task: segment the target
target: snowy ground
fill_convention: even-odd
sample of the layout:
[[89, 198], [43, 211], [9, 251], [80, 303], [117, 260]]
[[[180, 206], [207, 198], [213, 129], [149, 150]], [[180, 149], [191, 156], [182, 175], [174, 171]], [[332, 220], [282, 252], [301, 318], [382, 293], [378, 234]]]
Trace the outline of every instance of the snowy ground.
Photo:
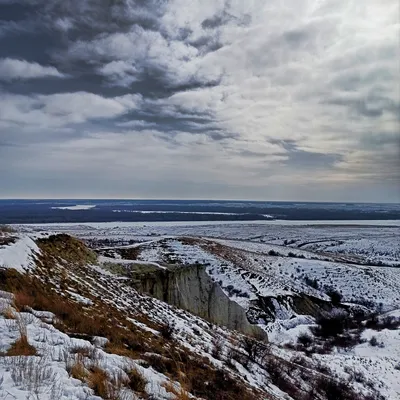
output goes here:
[[157, 237], [164, 236], [190, 236], [235, 239], [288, 247], [320, 254], [343, 257], [351, 261], [373, 264], [381, 262], [387, 265], [400, 265], [400, 220], [393, 221], [314, 221], [310, 222], [294, 221], [269, 221], [239, 223], [203, 222], [190, 223], [185, 222], [151, 223], [134, 223], [122, 222], [104, 223], [23, 225], [22, 228], [29, 231], [48, 231], [67, 232], [88, 239], [132, 240], [143, 241], [149, 240], [149, 236]]
[[[245, 224], [193, 225], [155, 224], [147, 225], [125, 224], [52, 225], [50, 230], [71, 233], [92, 243], [101, 242], [103, 248], [114, 249], [114, 255], [119, 263], [152, 263], [155, 267], [176, 262], [189, 265], [201, 263], [214, 281], [219, 283], [226, 294], [247, 310], [258, 297], [277, 297], [304, 294], [322, 300], [329, 300], [325, 287], [333, 287], [341, 293], [343, 302], [350, 303], [368, 300], [381, 309], [400, 316], [400, 268], [392, 267], [400, 264], [400, 227], [370, 226], [316, 226]], [[347, 350], [337, 349], [330, 354], [313, 354], [309, 360], [329, 366], [336, 375], [346, 379], [355, 371], [363, 374], [365, 382], [355, 382], [356, 387], [362, 389], [368, 380], [388, 400], [400, 399], [400, 330], [387, 330], [377, 331], [367, 329], [361, 334], [365, 342]], [[177, 339], [190, 351], [208, 358], [217, 365], [221, 362], [209, 356], [213, 340], [206, 323], [190, 314], [175, 310], [164, 303], [148, 298], [133, 298], [131, 289], [124, 286], [122, 280], [101, 268], [101, 264], [116, 260], [102, 255], [97, 266], [91, 266], [91, 277], [85, 281], [89, 294], [104, 288], [103, 301], [114, 302], [123, 312], [139, 308], [156, 320], [172, 319], [177, 328]], [[87, 385], [70, 377], [67, 372], [67, 363], [60, 353], [72, 356], [68, 350], [79, 344], [40, 319], [41, 315], [25, 317], [22, 313], [20, 318], [27, 318], [30, 341], [38, 350], [39, 356], [36, 360], [48, 372], [49, 380], [43, 379], [43, 387], [39, 388], [43, 400], [51, 399], [53, 389], [62, 394], [60, 399], [94, 399]], [[290, 361], [294, 352], [282, 346], [288, 343], [295, 343], [300, 333], [309, 332], [315, 321], [309, 315], [295, 315], [291, 309], [277, 306], [276, 320], [264, 327], [268, 332], [275, 353]], [[23, 230], [31, 232], [8, 246], [0, 246], [0, 265], [28, 270], [34, 267], [34, 254], [40, 252], [33, 239], [41, 231], [50, 227], [26, 226]], [[17, 367], [13, 361], [3, 357], [0, 367], [0, 398], [8, 393], [18, 399], [26, 399], [29, 394], [25, 385], [16, 383], [11, 374]], [[161, 385], [168, 378], [136, 362], [134, 366], [139, 369], [152, 384], [147, 390], [162, 399], [169, 397]], [[106, 353], [100, 347], [95, 349], [104, 367], [113, 372], [123, 371], [132, 360]], [[0, 351], [6, 351], [19, 334], [10, 321], [0, 315]], [[264, 387], [265, 372], [254, 365], [252, 373], [238, 365], [239, 372], [255, 387]], [[138, 248], [137, 260], [122, 260], [117, 250], [121, 249]], [[87, 305], [91, 301], [88, 297], [79, 295], [71, 288], [66, 292], [76, 301]], [[9, 296], [3, 293], [0, 299], [3, 310], [11, 304]], [[153, 334], [158, 332], [133, 318], [135, 324]], [[277, 399], [283, 399], [279, 390], [271, 384], [271, 391], [277, 394]], [[377, 347], [368, 343], [373, 335], [378, 343]], [[316, 287], [311, 287], [307, 281], [317, 282]], [[220, 330], [222, 337], [227, 338], [225, 330]], [[82, 280], [82, 276], [75, 276], [76, 281]]]
[[[21, 323], [26, 331], [29, 343], [37, 349], [37, 356], [0, 356], [0, 398], [24, 400], [28, 399], [53, 400], [100, 400], [101, 398], [93, 394], [93, 390], [81, 381], [70, 376], [68, 369], [77, 362], [79, 355], [76, 350], [83, 349], [88, 355], [79, 360], [88, 369], [93, 365], [107, 371], [111, 375], [116, 377], [123, 376], [127, 377], [126, 373], [133, 368], [137, 369], [147, 381], [146, 391], [160, 399], [169, 399], [173, 397], [168, 394], [162, 384], [168, 381], [167, 377], [150, 368], [145, 368], [137, 361], [105, 352], [100, 345], [94, 345], [86, 340], [72, 338], [56, 329], [53, 325], [43, 322], [43, 316], [46, 320], [55, 318], [51, 313], [35, 312], [34, 314], [17, 312], [12, 306], [12, 298], [7, 292], [0, 292], [0, 352], [5, 353], [10, 347], [21, 335]], [[124, 387], [118, 395], [125, 400], [139, 399], [134, 393]], [[7, 319], [1, 314], [6, 308], [13, 313], [13, 319]], [[97, 343], [103, 344], [107, 341], [98, 338]]]

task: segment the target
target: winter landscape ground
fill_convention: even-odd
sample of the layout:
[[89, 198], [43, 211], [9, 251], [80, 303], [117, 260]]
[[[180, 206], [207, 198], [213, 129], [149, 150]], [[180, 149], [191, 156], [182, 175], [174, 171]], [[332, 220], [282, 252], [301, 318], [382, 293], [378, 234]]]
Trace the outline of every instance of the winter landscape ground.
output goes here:
[[120, 400], [137, 399], [198, 399], [355, 400], [400, 400], [400, 228], [397, 222], [294, 223], [261, 222], [238, 223], [134, 223], [128, 222], [24, 225], [2, 226], [0, 237], [0, 399]]

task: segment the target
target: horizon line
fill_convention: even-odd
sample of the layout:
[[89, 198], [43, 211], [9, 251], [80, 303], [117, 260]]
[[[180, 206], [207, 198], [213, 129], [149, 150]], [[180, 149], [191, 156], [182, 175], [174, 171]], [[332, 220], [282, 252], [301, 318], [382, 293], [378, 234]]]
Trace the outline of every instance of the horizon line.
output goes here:
[[76, 197], [66, 198], [62, 197], [48, 198], [33, 198], [17, 197], [13, 198], [0, 198], [0, 201], [50, 201], [54, 200], [61, 201], [63, 200], [68, 201], [200, 201], [209, 202], [213, 201], [218, 202], [242, 202], [265, 203], [305, 203], [314, 204], [312, 203], [327, 204], [387, 204], [400, 205], [400, 202], [384, 201], [379, 202], [365, 201], [331, 201], [323, 200], [325, 201], [297, 200], [266, 200], [232, 199], [217, 199], [181, 198], [117, 198], [95, 197], [91, 198], [87, 197]]

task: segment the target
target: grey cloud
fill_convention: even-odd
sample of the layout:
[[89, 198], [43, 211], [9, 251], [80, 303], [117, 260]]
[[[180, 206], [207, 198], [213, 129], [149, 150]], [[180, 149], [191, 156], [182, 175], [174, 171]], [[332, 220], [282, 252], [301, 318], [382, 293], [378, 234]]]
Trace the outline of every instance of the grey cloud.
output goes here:
[[396, 102], [389, 98], [382, 96], [372, 94], [374, 95], [360, 96], [358, 98], [343, 96], [338, 96], [325, 100], [329, 104], [343, 106], [349, 109], [349, 111], [367, 117], [374, 118], [381, 117], [384, 112], [388, 112], [395, 115], [395, 116], [400, 117], [400, 101]]
[[287, 140], [288, 141], [279, 142], [286, 151], [284, 154], [288, 157], [284, 164], [290, 167], [306, 169], [312, 168], [317, 168], [330, 169], [342, 160], [343, 156], [339, 154], [327, 154], [315, 152], [306, 151], [298, 148], [297, 144], [293, 141]]
[[204, 19], [201, 23], [201, 27], [204, 29], [211, 29], [213, 30], [227, 24], [232, 21], [241, 24], [247, 25], [250, 23], [251, 17], [247, 14], [238, 17], [233, 15], [229, 12], [229, 2], [226, 2], [224, 7], [221, 12], [216, 14], [211, 17]]
[[59, 72], [56, 67], [50, 66], [44, 66], [37, 63], [28, 62], [24, 60], [6, 58], [4, 59], [0, 59], [0, 80], [10, 81], [20, 79], [32, 79], [44, 77], [50, 77], [63, 78], [66, 76]]
[[338, 154], [327, 154], [310, 152], [296, 149], [296, 150], [288, 152], [288, 159], [285, 164], [290, 165], [299, 168], [324, 168], [328, 169], [333, 166], [341, 160], [342, 156]]
[[363, 135], [361, 139], [362, 146], [368, 149], [375, 150], [384, 146], [394, 146], [394, 148], [398, 148], [400, 153], [400, 134], [399, 136], [400, 128], [400, 124], [398, 124], [397, 129], [393, 132], [389, 133], [385, 132], [375, 132], [373, 133], [369, 132]]
[[[397, 70], [399, 57], [395, 15], [399, 8], [396, 1], [362, 3], [324, 0], [318, 3], [256, 0], [252, 2], [213, 0], [192, 1], [186, 8], [177, 0], [68, 1], [56, 0], [0, 1], [0, 58], [24, 62], [24, 68], [8, 70], [0, 86], [0, 147], [8, 161], [21, 160], [4, 189], [12, 194], [12, 187], [21, 187], [22, 177], [29, 172], [39, 188], [45, 188], [44, 171], [48, 182], [65, 181], [67, 186], [74, 183], [67, 174], [74, 173], [79, 187], [85, 187], [98, 170], [104, 182], [93, 184], [92, 193], [100, 193], [102, 186], [112, 183], [113, 190], [126, 194], [112, 176], [131, 177], [131, 170], [142, 170], [150, 184], [132, 180], [144, 189], [173, 187], [176, 193], [184, 193], [190, 179], [211, 190], [209, 197], [221, 193], [241, 197], [241, 189], [248, 197], [265, 195], [263, 188], [274, 188], [274, 193], [290, 196], [308, 182], [318, 182], [333, 199], [338, 186], [351, 181], [355, 187], [363, 187], [370, 196], [379, 181], [382, 199], [393, 198], [392, 190], [383, 182], [396, 180], [399, 107]], [[157, 159], [157, 165], [148, 166], [148, 159]]]

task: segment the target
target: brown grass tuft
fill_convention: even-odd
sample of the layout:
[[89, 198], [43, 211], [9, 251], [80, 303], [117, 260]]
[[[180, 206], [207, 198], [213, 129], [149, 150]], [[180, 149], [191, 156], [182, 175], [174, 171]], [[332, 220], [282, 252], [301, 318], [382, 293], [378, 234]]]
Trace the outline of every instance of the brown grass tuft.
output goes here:
[[28, 340], [26, 335], [23, 335], [13, 343], [9, 350], [7, 351], [6, 355], [9, 356], [32, 356], [37, 354], [35, 347], [29, 344]]
[[167, 382], [162, 385], [166, 390], [167, 392], [171, 393], [175, 396], [174, 400], [190, 400], [190, 396], [189, 393], [181, 386], [178, 390], [170, 381], [168, 382]]
[[129, 388], [136, 392], [140, 393], [144, 393], [145, 391], [145, 387], [147, 383], [146, 379], [143, 376], [137, 368], [131, 368], [127, 373], [129, 380], [128, 384]]
[[68, 369], [69, 374], [70, 376], [83, 382], [86, 378], [88, 374], [86, 370], [82, 361], [78, 358]]
[[16, 319], [16, 316], [14, 311], [12, 307], [11, 306], [7, 306], [1, 313], [4, 317], [6, 319]]
[[31, 307], [33, 306], [35, 302], [35, 298], [31, 295], [25, 292], [19, 291], [18, 291], [14, 293], [14, 303], [18, 310], [21, 311], [25, 310], [27, 307]]
[[99, 396], [105, 399], [109, 398], [109, 392], [108, 387], [109, 385], [107, 373], [102, 369], [98, 367], [92, 367], [87, 379], [88, 381], [89, 387], [93, 389], [95, 395]]

